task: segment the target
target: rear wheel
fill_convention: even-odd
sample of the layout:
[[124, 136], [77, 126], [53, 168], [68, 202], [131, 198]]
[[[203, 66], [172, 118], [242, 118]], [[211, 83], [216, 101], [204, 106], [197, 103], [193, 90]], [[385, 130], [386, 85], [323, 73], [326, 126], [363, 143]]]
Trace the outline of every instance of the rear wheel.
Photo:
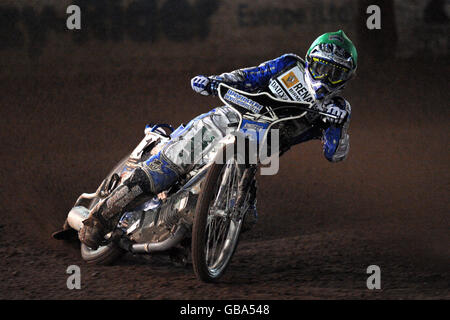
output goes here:
[[198, 201], [194, 219], [192, 237], [192, 259], [194, 271], [199, 279], [206, 282], [213, 282], [218, 280], [225, 272], [230, 262], [238, 243], [242, 225], [243, 217], [238, 214], [234, 205], [238, 194], [239, 173], [238, 166], [236, 159], [232, 157], [224, 164], [213, 163], [205, 179], [203, 189]]
[[83, 260], [89, 263], [100, 265], [110, 265], [123, 255], [126, 252], [114, 243], [110, 243], [105, 246], [101, 246], [95, 250], [90, 248], [84, 244], [81, 244], [81, 255]]
[[[95, 251], [82, 243], [81, 246], [81, 255], [83, 259], [88, 263], [96, 264], [101, 265], [108, 265], [113, 263], [126, 252], [116, 244], [112, 242], [107, 245], [103, 246], [99, 246]], [[115, 174], [119, 175], [128, 159], [128, 156], [121, 161], [120, 161], [110, 173], [106, 178], [110, 180], [104, 185], [107, 187], [111, 187], [113, 181], [114, 185], [113, 188], [117, 187], [118, 182], [114, 182], [113, 177]], [[91, 202], [88, 208], [90, 210], [99, 202], [100, 198], [94, 198]]]

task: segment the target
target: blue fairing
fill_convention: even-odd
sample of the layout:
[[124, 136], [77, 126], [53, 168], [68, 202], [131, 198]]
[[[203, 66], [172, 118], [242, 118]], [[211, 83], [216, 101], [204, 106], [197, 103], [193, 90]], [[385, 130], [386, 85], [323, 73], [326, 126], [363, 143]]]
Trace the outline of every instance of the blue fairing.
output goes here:
[[185, 126], [181, 124], [178, 128], [177, 128], [170, 134], [170, 138], [172, 139], [178, 136], [184, 131], [185, 127]]
[[339, 128], [332, 126], [329, 127], [329, 128], [325, 130], [324, 137], [325, 142], [324, 145], [324, 154], [327, 159], [331, 161], [333, 156], [335, 153], [339, 143], [341, 137], [342, 129], [343, 128]]
[[154, 124], [156, 125], [147, 124], [144, 130], [145, 133], [147, 133], [147, 131], [152, 132], [156, 132], [156, 133], [165, 135], [168, 133], [162, 129], [160, 128], [166, 128], [170, 130], [171, 133], [172, 131], [173, 133], [174, 129], [171, 125], [167, 124]]
[[269, 125], [268, 123], [264, 123], [253, 121], [247, 119], [243, 119], [241, 124], [240, 131], [247, 135], [248, 136], [253, 140], [257, 140], [259, 144], [261, 142], [267, 129]]

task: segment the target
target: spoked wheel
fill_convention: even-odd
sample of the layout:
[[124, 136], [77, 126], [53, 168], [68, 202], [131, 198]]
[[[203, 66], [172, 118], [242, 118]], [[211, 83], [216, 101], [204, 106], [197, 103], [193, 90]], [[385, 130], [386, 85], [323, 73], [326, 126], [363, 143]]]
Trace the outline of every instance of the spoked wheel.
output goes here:
[[[106, 245], [100, 246], [94, 250], [85, 245], [86, 244], [81, 243], [81, 255], [84, 261], [88, 263], [96, 264], [101, 265], [110, 265], [123, 255], [126, 252], [116, 244], [112, 242]], [[113, 181], [112, 178], [115, 174], [117, 175], [123, 168], [129, 156], [127, 156], [119, 162], [113, 170], [107, 176], [110, 180], [108, 184], [108, 188], [115, 188], [119, 181]], [[90, 210], [99, 202], [99, 198], [94, 198], [91, 202], [88, 208]], [[114, 186], [111, 185], [114, 183]]]
[[200, 280], [207, 282], [213, 282], [219, 279], [224, 273], [230, 262], [238, 243], [243, 220], [243, 216], [239, 216], [238, 212], [235, 207], [236, 200], [238, 193], [238, 185], [240, 176], [237, 162], [235, 158], [231, 158], [224, 164], [213, 163], [205, 180], [203, 189], [197, 204], [193, 227], [192, 240], [192, 260], [195, 273]]
[[[100, 265], [110, 265], [123, 255], [126, 252], [115, 243], [111, 242], [106, 245], [100, 246], [94, 250], [82, 243], [81, 244], [81, 256], [85, 262]], [[89, 211], [98, 203], [98, 199], [94, 199], [89, 207]]]

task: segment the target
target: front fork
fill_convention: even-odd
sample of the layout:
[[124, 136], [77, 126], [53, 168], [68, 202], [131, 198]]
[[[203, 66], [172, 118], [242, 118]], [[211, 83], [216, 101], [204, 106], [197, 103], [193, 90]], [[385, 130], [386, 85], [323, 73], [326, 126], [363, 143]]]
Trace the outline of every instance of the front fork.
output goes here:
[[242, 174], [238, 184], [238, 193], [236, 203], [236, 207], [240, 208], [243, 205], [247, 195], [250, 191], [249, 188], [255, 177], [257, 169], [257, 166], [255, 165], [250, 166], [246, 167], [247, 166], [243, 164], [238, 166], [240, 174], [242, 171]]
[[[257, 170], [257, 165], [251, 165], [240, 164], [238, 167], [240, 179], [238, 184], [237, 197], [235, 207], [237, 210], [234, 212], [237, 214], [237, 218], [240, 219], [244, 218], [244, 215], [250, 206], [255, 204], [256, 196], [256, 183], [255, 178]], [[245, 206], [245, 202], [248, 198], [248, 204], [249, 205]]]

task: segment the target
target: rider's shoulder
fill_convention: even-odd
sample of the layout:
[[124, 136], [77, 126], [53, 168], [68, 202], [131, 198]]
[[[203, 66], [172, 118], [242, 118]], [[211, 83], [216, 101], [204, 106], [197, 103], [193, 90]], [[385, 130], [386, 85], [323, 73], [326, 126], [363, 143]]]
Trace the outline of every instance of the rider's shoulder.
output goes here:
[[303, 65], [304, 65], [304, 60], [299, 56], [293, 53], [285, 53], [274, 60], [282, 60], [290, 62], [297, 62]]
[[299, 64], [304, 66], [304, 61], [302, 58], [295, 54], [291, 53], [286, 53], [273, 59], [268, 61], [266, 61], [260, 64], [260, 66], [268, 64], [273, 64], [285, 66], [294, 64], [295, 63], [299, 63]]

